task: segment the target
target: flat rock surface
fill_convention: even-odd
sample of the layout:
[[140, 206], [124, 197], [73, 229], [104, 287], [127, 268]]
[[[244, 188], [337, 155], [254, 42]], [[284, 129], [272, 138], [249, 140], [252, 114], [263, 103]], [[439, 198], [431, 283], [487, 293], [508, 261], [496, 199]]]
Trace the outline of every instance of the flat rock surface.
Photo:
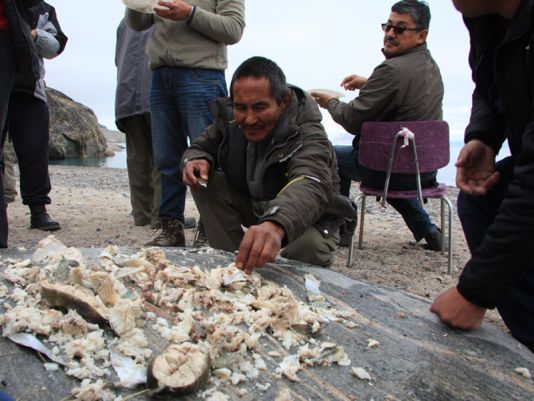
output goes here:
[[[534, 382], [513, 371], [521, 366], [534, 373], [534, 355], [510, 337], [492, 325], [484, 325], [482, 329], [467, 334], [442, 326], [428, 310], [430, 305], [426, 299], [400, 291], [365, 283], [330, 270], [295, 264], [283, 259], [259, 271], [264, 278], [291, 289], [301, 300], [305, 300], [304, 275], [310, 273], [322, 281], [321, 291], [337, 310], [350, 310], [356, 327], [352, 329], [332, 321], [317, 335], [316, 340], [334, 342], [343, 346], [352, 362], [351, 367], [334, 366], [327, 368], [306, 368], [298, 373], [301, 382], [293, 383], [285, 379], [275, 379], [271, 374], [261, 373], [258, 382], [272, 384], [264, 393], [250, 382], [240, 386], [249, 390], [249, 394], [241, 399], [236, 392], [228, 394], [231, 400], [275, 400], [281, 389], [289, 387], [293, 400], [530, 400], [534, 399]], [[0, 342], [0, 388], [9, 393], [17, 400], [68, 400], [71, 389], [80, 382], [68, 377], [61, 371], [45, 372], [42, 359], [34, 352], [26, 350], [2, 338]], [[172, 262], [186, 266], [198, 265], [205, 268], [229, 264], [234, 256], [225, 252], [199, 253], [177, 249], [167, 251], [167, 256]], [[288, 352], [273, 337], [267, 336], [261, 341], [260, 351], [272, 373], [279, 362], [266, 354], [274, 349], [286, 356]], [[352, 367], [363, 367], [372, 377], [371, 382], [359, 380], [350, 372]], [[29, 256], [29, 251], [9, 250], [0, 252], [2, 259], [9, 257], [23, 258]], [[89, 259], [98, 257], [100, 249], [82, 249], [84, 256]], [[379, 345], [373, 348], [368, 347], [369, 338], [378, 341]], [[128, 400], [149, 399], [147, 395], [139, 395]], [[200, 399], [193, 395], [184, 399]]]

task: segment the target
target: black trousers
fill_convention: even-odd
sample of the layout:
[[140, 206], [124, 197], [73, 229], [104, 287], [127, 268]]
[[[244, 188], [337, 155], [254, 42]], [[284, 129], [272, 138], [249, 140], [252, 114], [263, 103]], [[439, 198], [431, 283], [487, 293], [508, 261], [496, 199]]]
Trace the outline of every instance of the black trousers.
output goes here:
[[49, 116], [49, 110], [46, 102], [35, 97], [31, 93], [17, 92], [12, 92], [10, 98], [6, 126], [17, 156], [20, 174], [20, 189], [23, 205], [43, 205], [52, 203], [48, 195], [51, 189], [48, 168]]
[[[471, 252], [477, 249], [482, 242], [487, 229], [492, 223], [505, 196], [510, 182], [513, 177], [513, 171], [514, 163], [510, 157], [497, 163], [496, 168], [501, 174], [501, 180], [484, 196], [474, 196], [460, 192], [458, 199], [458, 211], [468, 246]], [[514, 338], [521, 342], [534, 352], [534, 260], [530, 267], [523, 275], [516, 284], [509, 288], [502, 300], [497, 305], [497, 309]]]
[[[7, 111], [9, 99], [14, 77], [15, 59], [11, 35], [9, 31], [0, 30], [0, 130], [4, 127]], [[2, 143], [0, 147], [0, 248], [7, 248], [8, 228], [6, 206], [5, 199], [3, 195], [4, 191], [3, 184], [3, 172], [4, 166], [3, 158]]]

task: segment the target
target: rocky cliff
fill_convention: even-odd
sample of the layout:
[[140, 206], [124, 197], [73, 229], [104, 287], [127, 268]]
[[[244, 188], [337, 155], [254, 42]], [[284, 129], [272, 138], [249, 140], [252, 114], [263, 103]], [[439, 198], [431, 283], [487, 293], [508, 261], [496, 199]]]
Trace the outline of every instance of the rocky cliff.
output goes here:
[[105, 156], [107, 145], [106, 139], [102, 133], [96, 116], [92, 110], [85, 106], [75, 101], [59, 91], [50, 88], [46, 89], [50, 113], [50, 131], [49, 154], [49, 159], [88, 158], [100, 158]]

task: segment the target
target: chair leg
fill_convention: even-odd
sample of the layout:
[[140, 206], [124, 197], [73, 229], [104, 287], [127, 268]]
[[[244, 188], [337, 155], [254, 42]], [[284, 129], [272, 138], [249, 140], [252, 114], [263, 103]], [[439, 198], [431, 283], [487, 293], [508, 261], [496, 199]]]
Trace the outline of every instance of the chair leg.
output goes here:
[[[352, 234], [350, 242], [348, 255], [347, 262], [347, 267], [350, 268], [352, 267], [352, 262], [354, 246], [354, 238], [356, 230], [352, 233]], [[358, 205], [358, 201], [365, 195], [359, 195], [356, 199], [355, 203]]]
[[358, 249], [363, 249], [362, 243], [363, 241], [363, 237], [364, 223], [365, 217], [366, 199], [366, 195], [361, 194], [361, 197], [362, 201], [361, 201], [360, 222], [359, 236], [358, 245]]
[[[453, 209], [452, 204], [450, 200], [443, 195], [441, 199], [442, 209], [442, 217], [444, 214], [444, 209], [443, 205], [447, 203], [449, 215], [448, 224], [448, 274], [451, 275], [452, 273], [452, 255], [453, 233], [452, 227], [453, 217]], [[444, 231], [442, 225], [442, 236]]]

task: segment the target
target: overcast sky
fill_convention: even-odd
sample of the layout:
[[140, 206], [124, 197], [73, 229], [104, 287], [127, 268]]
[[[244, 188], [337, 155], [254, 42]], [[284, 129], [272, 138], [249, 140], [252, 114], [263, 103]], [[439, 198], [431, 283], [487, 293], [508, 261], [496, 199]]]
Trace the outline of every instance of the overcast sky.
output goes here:
[[[305, 89], [326, 88], [342, 91], [338, 84], [344, 77], [352, 73], [368, 76], [383, 59], [381, 51], [383, 34], [379, 24], [387, 20], [393, 1], [375, 0], [334, 0], [326, 1], [304, 0], [247, 0], [246, 5], [246, 28], [242, 41], [229, 48], [229, 66], [226, 77], [229, 83], [233, 71], [242, 61], [254, 55], [266, 56], [277, 62], [286, 73], [288, 81]], [[114, 63], [116, 28], [124, 13], [123, 0], [48, 0], [56, 9], [60, 23], [69, 40], [64, 53], [57, 58], [47, 62], [46, 84], [93, 109], [101, 123], [114, 130], [114, 97], [116, 74]], [[450, 124], [452, 137], [461, 138], [469, 115], [472, 85], [467, 60], [469, 43], [468, 36], [460, 15], [454, 8], [450, 0], [430, 0], [432, 16], [428, 45], [441, 70], [445, 86], [444, 117]], [[324, 123], [334, 143], [350, 143], [351, 137], [332, 121], [326, 112]], [[344, 101], [355, 97], [355, 92], [345, 92]]]

